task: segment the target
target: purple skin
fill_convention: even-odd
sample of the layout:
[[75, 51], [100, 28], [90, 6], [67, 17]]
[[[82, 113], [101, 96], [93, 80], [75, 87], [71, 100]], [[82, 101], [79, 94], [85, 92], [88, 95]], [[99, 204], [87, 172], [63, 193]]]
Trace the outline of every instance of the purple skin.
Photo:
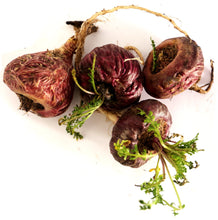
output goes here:
[[141, 95], [143, 88], [141, 81], [141, 70], [138, 61], [134, 60], [127, 60], [135, 57], [130, 52], [116, 45], [112, 44], [108, 44], [101, 47], [98, 47], [94, 49], [81, 60], [78, 70], [78, 80], [81, 86], [87, 90], [92, 92], [92, 86], [90, 82], [90, 78], [88, 75], [93, 62], [94, 54], [96, 54], [95, 73], [95, 82], [98, 92], [104, 96], [104, 103], [102, 107], [107, 110], [117, 110], [122, 109], [138, 101]]
[[142, 72], [143, 82], [144, 87], [147, 93], [156, 98], [169, 98], [190, 88], [191, 86], [199, 81], [201, 76], [204, 69], [204, 61], [202, 52], [200, 47], [192, 40], [185, 37], [179, 37], [177, 38], [167, 39], [157, 46], [156, 49], [157, 52], [166, 47], [174, 45], [177, 50], [177, 54], [173, 60], [161, 70], [157, 72], [152, 72], [153, 60], [153, 51], [151, 51], [147, 58]]
[[76, 47], [76, 40], [73, 36], [59, 49], [45, 51], [31, 54], [27, 54], [19, 57], [10, 62], [5, 68], [3, 81], [6, 83], [9, 88], [19, 96], [21, 103], [20, 109], [27, 111], [30, 111], [42, 117], [53, 117], [59, 115], [65, 111], [71, 102], [73, 94], [73, 90], [74, 84], [70, 73], [70, 69], [72, 66], [72, 57]]
[[134, 105], [127, 110], [119, 119], [113, 128], [112, 135], [110, 142], [110, 149], [111, 153], [115, 159], [122, 164], [130, 167], [137, 168], [145, 164], [148, 161], [138, 158], [135, 160], [129, 160], [128, 157], [125, 161], [124, 158], [118, 156], [117, 152], [114, 147], [114, 143], [117, 143], [118, 140], [122, 141], [123, 140], [128, 140], [132, 142], [126, 147], [133, 149], [135, 145], [137, 145], [140, 153], [145, 149], [146, 149], [148, 153], [153, 153], [154, 155], [158, 152], [155, 151], [155, 141], [159, 141], [155, 137], [148, 132], [147, 129], [149, 125], [146, 123], [144, 123], [144, 116], [138, 115], [139, 111], [138, 108], [142, 109], [147, 114], [152, 111], [156, 121], [160, 122], [161, 133], [162, 139], [166, 138], [169, 132], [172, 122], [171, 114], [170, 113], [165, 105], [158, 101], [153, 99], [149, 99], [140, 102]]

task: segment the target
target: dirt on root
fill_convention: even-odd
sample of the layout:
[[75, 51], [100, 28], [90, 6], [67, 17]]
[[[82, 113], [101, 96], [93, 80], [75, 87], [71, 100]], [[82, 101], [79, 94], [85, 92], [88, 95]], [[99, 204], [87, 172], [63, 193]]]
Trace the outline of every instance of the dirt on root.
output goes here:
[[39, 103], [36, 103], [32, 100], [23, 95], [19, 94], [17, 94], [19, 98], [20, 102], [20, 105], [19, 109], [22, 110], [23, 110], [27, 112], [31, 110], [34, 111], [39, 110], [43, 110], [44, 108], [44, 106]]
[[170, 63], [173, 61], [177, 54], [178, 50], [176, 46], [174, 45], [170, 45], [163, 48], [155, 50], [155, 55], [156, 59], [155, 63], [155, 67], [156, 68], [152, 69], [152, 73], [154, 74], [159, 72], [163, 69]]

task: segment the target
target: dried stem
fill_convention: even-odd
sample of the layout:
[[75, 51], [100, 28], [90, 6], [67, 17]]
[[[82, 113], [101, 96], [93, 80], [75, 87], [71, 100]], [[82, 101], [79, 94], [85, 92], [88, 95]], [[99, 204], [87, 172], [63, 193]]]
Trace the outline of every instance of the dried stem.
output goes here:
[[176, 29], [182, 33], [188, 38], [189, 38], [188, 34], [177, 25], [174, 20], [167, 16], [158, 12], [153, 11], [146, 8], [134, 5], [129, 5], [125, 6], [117, 6], [111, 9], [106, 10], [106, 9], [101, 10], [103, 11], [97, 12], [88, 19], [85, 21], [84, 21], [78, 34], [78, 46], [75, 59], [75, 62], [76, 70], [81, 59], [83, 53], [84, 47], [85, 38], [86, 38], [89, 27], [95, 23], [99, 21], [99, 19], [97, 19], [97, 17], [103, 15], [117, 11], [123, 9], [135, 9], [147, 12], [152, 14], [163, 18], [169, 21], [174, 27]]
[[113, 124], [117, 124], [116, 123], [121, 116], [125, 111], [125, 109], [121, 111], [113, 112], [103, 109], [105, 108], [100, 107], [98, 110], [99, 112], [106, 116], [106, 118], [112, 122]]
[[83, 22], [84, 21], [67, 21], [66, 24], [68, 25], [72, 25], [73, 26], [76, 33], [77, 35], [79, 33], [81, 26]]
[[[144, 65], [144, 60], [142, 54], [139, 50], [140, 49], [135, 48], [137, 47], [131, 46], [126, 46], [125, 49], [127, 50], [131, 50], [135, 51], [135, 52], [138, 56], [140, 58], [135, 58], [140, 61], [139, 62], [143, 65]], [[133, 60], [131, 58], [130, 59], [126, 59], [125, 61], [129, 60]]]
[[[204, 94], [208, 93], [210, 90], [214, 81], [214, 67], [213, 65], [214, 61], [212, 60], [210, 60], [211, 72], [211, 77], [210, 82], [202, 86], [201, 87], [196, 84], [198, 83], [196, 83], [190, 88], [188, 89], [193, 90], [199, 93]], [[207, 88], [205, 89], [202, 88], [204, 87], [207, 86]]]

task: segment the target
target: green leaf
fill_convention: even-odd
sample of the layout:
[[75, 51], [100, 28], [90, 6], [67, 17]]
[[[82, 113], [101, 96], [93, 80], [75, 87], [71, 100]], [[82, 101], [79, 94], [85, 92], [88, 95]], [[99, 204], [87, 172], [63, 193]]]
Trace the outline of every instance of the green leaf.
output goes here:
[[92, 66], [92, 68], [89, 68], [90, 72], [88, 75], [90, 78], [90, 80], [89, 80], [91, 84], [95, 94], [100, 95], [97, 90], [96, 87], [94, 76], [95, 70], [96, 58], [96, 54], [94, 54]]
[[81, 139], [84, 137], [77, 131], [85, 122], [103, 103], [103, 99], [102, 99], [98, 96], [96, 96], [88, 103], [81, 102], [81, 104], [74, 107], [74, 109], [70, 115], [64, 117], [59, 119], [59, 125], [66, 125], [66, 131], [70, 134], [77, 140]]
[[123, 158], [125, 160], [129, 159], [130, 160], [136, 160], [138, 158], [142, 158], [140, 159], [146, 160], [154, 156], [152, 155], [154, 154], [147, 154], [146, 150], [145, 150], [141, 153], [140, 153], [137, 145], [133, 145], [135, 146], [131, 149], [130, 150], [129, 146], [131, 143], [131, 141], [129, 140], [122, 140], [118, 139], [116, 143], [114, 143], [114, 147], [117, 152], [118, 156]]
[[154, 40], [151, 38], [150, 39], [152, 44], [153, 52], [153, 59], [152, 72], [154, 72], [156, 68], [157, 62], [156, 48]]
[[[155, 117], [151, 111], [147, 115], [143, 110], [138, 107], [138, 114], [144, 117], [144, 123], [148, 124], [147, 132], [152, 132], [155, 137], [158, 138], [159, 143], [155, 142], [158, 154], [158, 160], [156, 168], [154, 177], [147, 182], [142, 183], [140, 186], [141, 190], [145, 192], [145, 194], [151, 194], [151, 198], [147, 203], [143, 200], [139, 200], [141, 210], [145, 210], [150, 209], [154, 205], [160, 204], [168, 206], [172, 208], [174, 215], [178, 215], [178, 211], [186, 207], [181, 202], [179, 195], [174, 183], [181, 185], [183, 185], [189, 181], [186, 178], [186, 174], [188, 169], [192, 169], [198, 167], [198, 162], [187, 161], [187, 155], [191, 156], [192, 155], [202, 150], [197, 149], [196, 141], [198, 140], [198, 133], [191, 141], [183, 141], [183, 136], [174, 134], [172, 138], [162, 139], [160, 129], [160, 125], [155, 119]], [[125, 160], [127, 159], [134, 160], [138, 158], [143, 158], [145, 159], [149, 156], [147, 152], [141, 153], [139, 151], [136, 144], [132, 150], [128, 146], [132, 143], [128, 140], [118, 140], [114, 145], [117, 151], [119, 156], [124, 158]], [[167, 202], [162, 196], [163, 188], [161, 184], [165, 178], [165, 173], [167, 173], [169, 177], [177, 197], [179, 205], [175, 207], [175, 204]], [[173, 179], [170, 173], [166, 160], [175, 168], [176, 173]], [[160, 174], [159, 165], [158, 165], [161, 160], [162, 168], [162, 174]], [[181, 137], [179, 141], [175, 142], [175, 141], [171, 139], [175, 137]]]
[[93, 61], [92, 68], [90, 68], [90, 73], [87, 75], [90, 77], [90, 81], [92, 85], [94, 92], [88, 91], [82, 87], [80, 85], [76, 77], [76, 70], [74, 69], [72, 70], [72, 74], [74, 81], [80, 90], [90, 95], [94, 95], [92, 100], [90, 102], [86, 103], [85, 104], [82, 100], [80, 104], [81, 105], [76, 105], [73, 110], [72, 113], [59, 119], [58, 123], [60, 124], [58, 125], [66, 125], [66, 129], [67, 133], [71, 134], [77, 140], [81, 139], [84, 137], [77, 130], [81, 127], [90, 116], [102, 105], [104, 101], [104, 98], [97, 92], [94, 78], [95, 68], [96, 59], [96, 55], [94, 55]]

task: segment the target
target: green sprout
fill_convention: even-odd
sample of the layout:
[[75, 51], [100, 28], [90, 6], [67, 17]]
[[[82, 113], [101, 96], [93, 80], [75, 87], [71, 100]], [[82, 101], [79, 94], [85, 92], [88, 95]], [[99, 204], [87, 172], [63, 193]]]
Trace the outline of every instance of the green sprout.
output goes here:
[[81, 101], [80, 105], [76, 105], [73, 110], [72, 113], [63, 117], [58, 120], [59, 125], [66, 125], [66, 131], [70, 134], [77, 140], [82, 139], [83, 137], [78, 130], [78, 129], [82, 127], [86, 120], [91, 117], [94, 112], [103, 104], [104, 100], [104, 99], [98, 92], [96, 88], [95, 83], [94, 77], [95, 69], [96, 55], [94, 55], [93, 61], [92, 68], [90, 68], [90, 72], [88, 75], [90, 78], [90, 82], [94, 91], [95, 92], [88, 91], [82, 87], [80, 85], [76, 77], [76, 71], [74, 68], [72, 71], [72, 75], [75, 82], [78, 87], [84, 92], [90, 95], [93, 95], [93, 99], [87, 103], [83, 101]]
[[[155, 117], [151, 111], [147, 114], [142, 110], [138, 108], [138, 114], [144, 117], [144, 123], [149, 124], [147, 132], [152, 132], [154, 136], [158, 139], [159, 143], [157, 152], [158, 158], [157, 164], [155, 170], [155, 175], [147, 182], [142, 183], [141, 185], [136, 185], [143, 191], [147, 194], [152, 194], [151, 199], [147, 203], [143, 200], [139, 200], [140, 204], [140, 209], [143, 210], [151, 209], [152, 205], [160, 204], [168, 206], [172, 208], [174, 215], [177, 215], [179, 210], [183, 209], [185, 206], [181, 201], [179, 194], [176, 188], [175, 183], [181, 186], [188, 182], [186, 176], [187, 170], [198, 167], [198, 162], [187, 161], [187, 155], [192, 155], [199, 151], [196, 146], [196, 142], [198, 139], [198, 133], [192, 140], [185, 142], [183, 141], [183, 137], [181, 136], [180, 140], [176, 142], [171, 140], [171, 138], [163, 139], [162, 138], [160, 130], [160, 125], [155, 119]], [[131, 151], [127, 146], [132, 142], [128, 140], [122, 140], [118, 139], [118, 140], [114, 145], [117, 152], [119, 156], [124, 158], [124, 160], [128, 159], [133, 160], [141, 158], [146, 160], [155, 155], [148, 155], [145, 149], [141, 154], [138, 150], [137, 144]], [[167, 201], [163, 198], [162, 191], [163, 193], [163, 188], [161, 184], [165, 179], [165, 174], [167, 173], [171, 182], [176, 195], [178, 201], [178, 205]], [[167, 162], [168, 161], [176, 171], [176, 174], [172, 177], [169, 170]], [[162, 167], [162, 172], [161, 174], [159, 164], [161, 161]], [[171, 137], [180, 136], [178, 135], [174, 135]]]
[[152, 72], [154, 72], [156, 68], [157, 62], [156, 48], [154, 40], [151, 38], [150, 38], [153, 50], [153, 59]]

